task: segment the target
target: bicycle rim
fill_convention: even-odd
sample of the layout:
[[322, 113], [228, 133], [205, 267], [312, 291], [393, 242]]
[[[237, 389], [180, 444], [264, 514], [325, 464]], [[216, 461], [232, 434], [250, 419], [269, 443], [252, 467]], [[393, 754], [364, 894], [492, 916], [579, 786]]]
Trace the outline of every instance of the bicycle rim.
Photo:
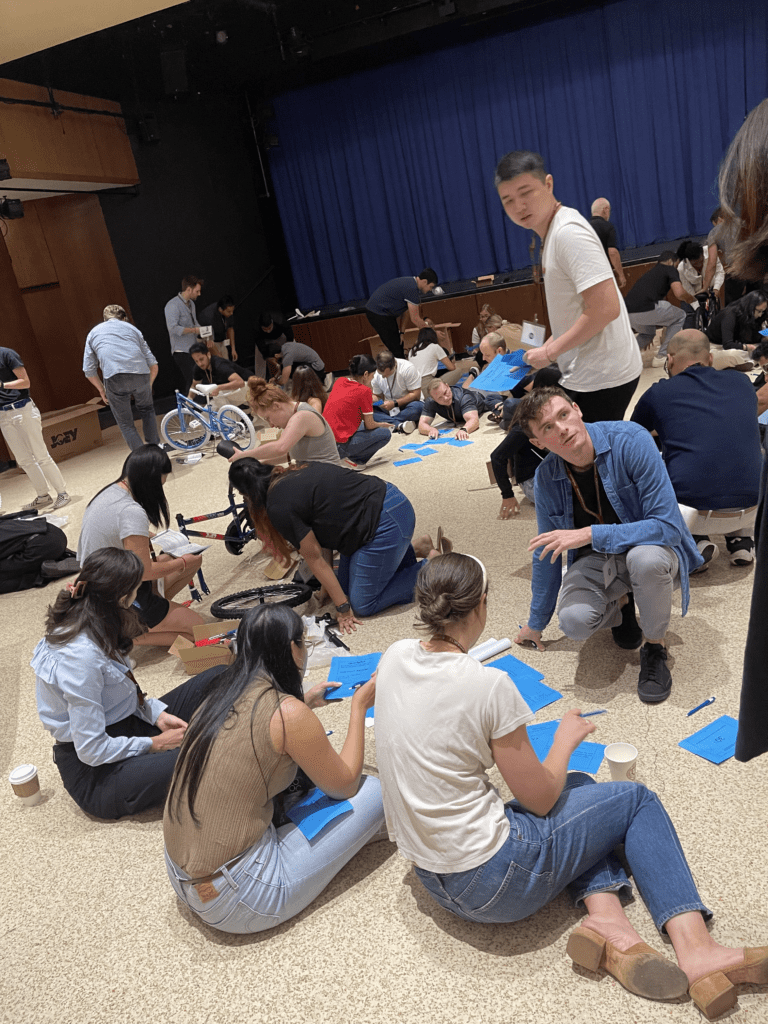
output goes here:
[[218, 417], [222, 436], [242, 449], [247, 449], [256, 445], [256, 437], [252, 422], [243, 411], [234, 406], [225, 406], [219, 412]]
[[184, 418], [184, 426], [183, 430], [178, 412], [172, 411], [164, 417], [161, 426], [161, 432], [166, 442], [179, 450], [190, 451], [200, 448], [208, 439], [210, 435], [208, 428], [195, 417], [187, 414]]
[[220, 599], [211, 606], [211, 612], [215, 617], [224, 619], [231, 618], [240, 618], [250, 609], [263, 604], [285, 604], [291, 607], [295, 607], [308, 601], [312, 595], [311, 589], [304, 584], [292, 582], [271, 585], [233, 594]]

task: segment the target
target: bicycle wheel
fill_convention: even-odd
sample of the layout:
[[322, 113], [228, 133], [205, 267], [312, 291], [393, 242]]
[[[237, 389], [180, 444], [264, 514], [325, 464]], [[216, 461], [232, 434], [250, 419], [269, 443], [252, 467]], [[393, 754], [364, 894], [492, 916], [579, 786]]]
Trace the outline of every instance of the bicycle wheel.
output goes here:
[[183, 428], [181, 419], [177, 410], [171, 410], [163, 419], [161, 423], [161, 433], [166, 442], [175, 448], [184, 451], [193, 451], [203, 446], [210, 437], [210, 430], [196, 417], [188, 413], [184, 415]]
[[228, 595], [213, 603], [210, 609], [211, 614], [220, 619], [241, 618], [248, 610], [261, 604], [285, 604], [290, 607], [296, 607], [308, 601], [312, 595], [311, 589], [301, 582], [288, 582], [269, 585]]
[[236, 522], [230, 523], [225, 532], [225, 549], [231, 554], [238, 556], [241, 554], [246, 543], [253, 539], [257, 539], [255, 532], [241, 540], [242, 533], [251, 531], [252, 527], [247, 512], [244, 510], [238, 514]]
[[219, 410], [218, 415], [222, 436], [242, 449], [255, 447], [257, 443], [256, 435], [251, 421], [245, 413], [237, 407], [232, 405], [225, 405]]

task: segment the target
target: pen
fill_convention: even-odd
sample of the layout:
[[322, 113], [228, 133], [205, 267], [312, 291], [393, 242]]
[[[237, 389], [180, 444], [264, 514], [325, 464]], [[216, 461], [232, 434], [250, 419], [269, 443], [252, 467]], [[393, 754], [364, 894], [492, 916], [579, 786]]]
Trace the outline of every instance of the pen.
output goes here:
[[581, 714], [580, 717], [588, 717], [602, 714], [607, 713], [607, 708], [602, 710], [597, 710], [590, 712]]
[[688, 712], [686, 713], [686, 717], [689, 717], [705, 707], [711, 705], [716, 700], [716, 696], [712, 696]]

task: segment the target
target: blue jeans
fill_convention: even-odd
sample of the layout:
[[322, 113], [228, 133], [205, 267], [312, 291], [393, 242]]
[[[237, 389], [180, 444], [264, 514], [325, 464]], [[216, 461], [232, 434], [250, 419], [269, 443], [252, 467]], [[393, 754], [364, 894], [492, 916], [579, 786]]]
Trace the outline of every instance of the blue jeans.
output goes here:
[[416, 579], [421, 565], [417, 560], [411, 542], [415, 526], [415, 514], [411, 503], [394, 484], [387, 483], [385, 498], [376, 532], [371, 541], [350, 556], [341, 555], [337, 578], [348, 597], [354, 612], [365, 616], [374, 614], [390, 606], [412, 602]]
[[359, 463], [365, 463], [381, 448], [388, 443], [392, 435], [390, 431], [383, 427], [372, 430], [366, 430], [364, 422], [361, 423], [356, 432], [344, 443], [337, 443], [338, 454], [342, 459], [346, 458]]
[[275, 829], [271, 823], [260, 840], [236, 859], [219, 868], [220, 874], [210, 882], [219, 894], [213, 899], [203, 903], [188, 875], [177, 866], [165, 851], [166, 866], [171, 884], [180, 900], [210, 926], [229, 933], [244, 934], [260, 932], [278, 925], [300, 913], [322, 892], [343, 867], [385, 824], [379, 779], [365, 776], [356, 795], [350, 799], [354, 811], [333, 820], [310, 842], [293, 823]]
[[471, 389], [470, 393], [474, 395], [476, 399], [480, 415], [489, 412], [495, 412], [498, 405], [503, 405], [506, 396], [500, 393], [496, 393]]
[[395, 415], [391, 415], [379, 407], [374, 407], [373, 414], [374, 421], [385, 423], [401, 424], [409, 421], [418, 422], [419, 419], [423, 412], [423, 403], [419, 401], [413, 401], [402, 407]]
[[646, 905], [659, 931], [676, 914], [699, 910], [708, 920], [712, 915], [700, 899], [672, 822], [656, 794], [634, 782], [597, 783], [585, 773], [571, 772], [558, 802], [546, 816], [538, 817], [513, 800], [505, 806], [511, 832], [503, 847], [484, 865], [469, 871], [442, 875], [416, 868], [416, 873], [436, 902], [464, 919], [485, 923], [515, 922], [534, 914], [567, 887], [576, 904], [595, 892], [632, 893], [632, 887], [613, 849], [623, 841], [628, 863]]

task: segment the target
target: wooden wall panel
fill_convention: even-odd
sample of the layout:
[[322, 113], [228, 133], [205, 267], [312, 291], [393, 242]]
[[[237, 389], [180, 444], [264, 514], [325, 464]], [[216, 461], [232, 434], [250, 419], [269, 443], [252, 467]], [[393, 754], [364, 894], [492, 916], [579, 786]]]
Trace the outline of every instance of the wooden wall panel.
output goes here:
[[[44, 411], [63, 408], [87, 401], [95, 396], [94, 390], [82, 373], [82, 360], [83, 344], [77, 345], [77, 338], [69, 317], [64, 294], [59, 287], [25, 292], [22, 297], [40, 349], [44, 353], [45, 367], [48, 379], [52, 382], [52, 401]], [[34, 385], [33, 396], [37, 399], [37, 376], [30, 373], [31, 381]]]
[[427, 317], [437, 324], [444, 323], [457, 323], [461, 326], [452, 329], [451, 335], [455, 351], [464, 351], [471, 342], [472, 331], [478, 320], [479, 309], [476, 295], [470, 294], [431, 301], [422, 305], [421, 310], [422, 316]]
[[58, 280], [57, 275], [37, 212], [39, 201], [24, 203], [24, 217], [6, 222], [7, 231], [6, 244], [11, 257], [16, 281], [21, 289], [54, 283]]

